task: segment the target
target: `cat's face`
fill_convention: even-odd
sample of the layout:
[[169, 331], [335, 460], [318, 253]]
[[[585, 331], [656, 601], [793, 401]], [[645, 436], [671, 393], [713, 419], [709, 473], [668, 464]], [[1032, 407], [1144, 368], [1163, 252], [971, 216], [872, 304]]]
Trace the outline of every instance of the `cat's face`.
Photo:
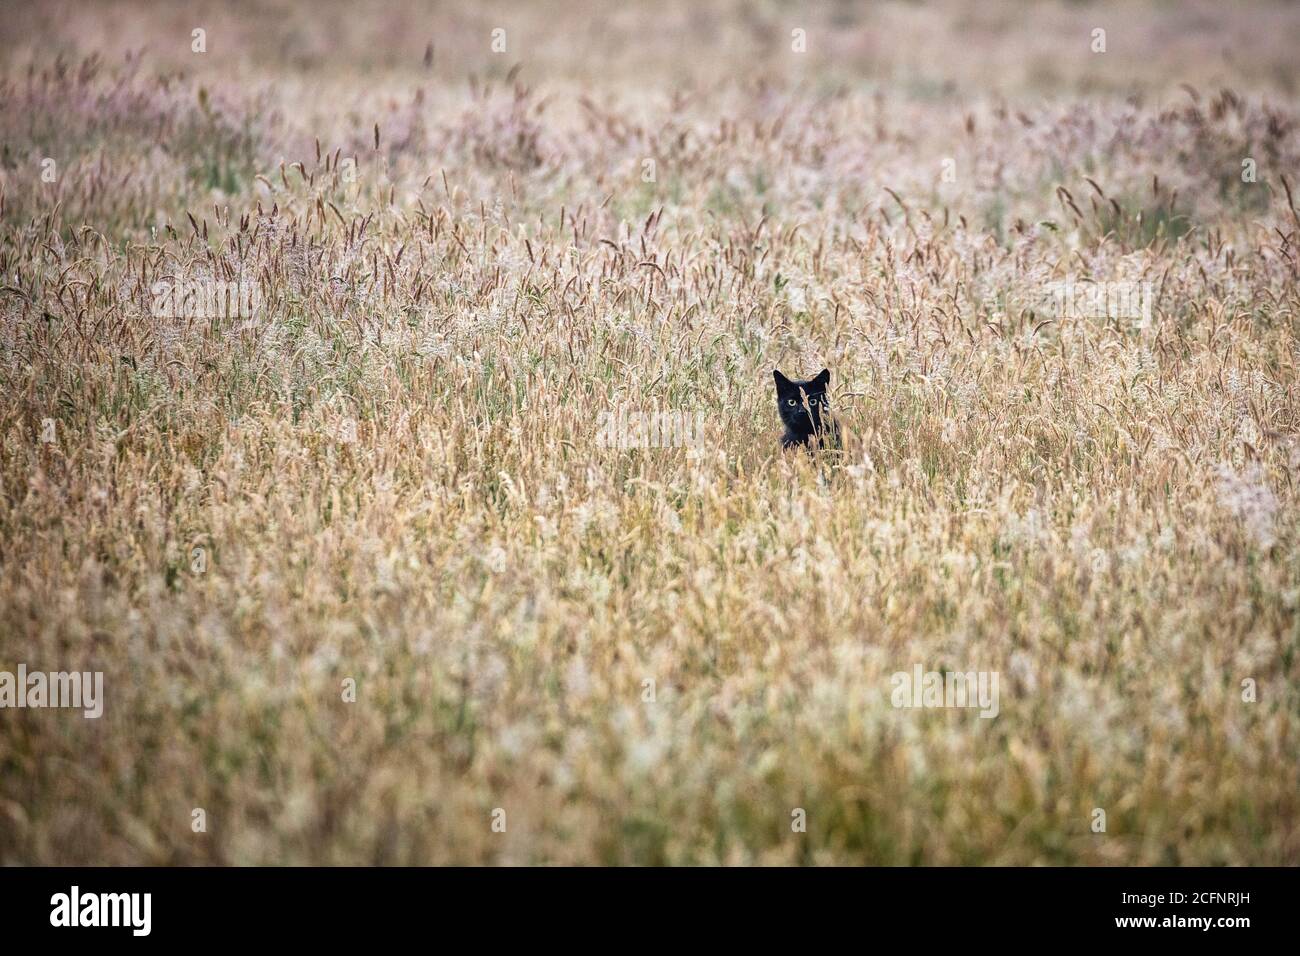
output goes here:
[[830, 379], [829, 369], [823, 369], [815, 378], [805, 381], [788, 380], [779, 370], [774, 370], [778, 407], [781, 418], [787, 429], [795, 435], [809, 435], [822, 430], [824, 422], [828, 422], [830, 418], [827, 391]]

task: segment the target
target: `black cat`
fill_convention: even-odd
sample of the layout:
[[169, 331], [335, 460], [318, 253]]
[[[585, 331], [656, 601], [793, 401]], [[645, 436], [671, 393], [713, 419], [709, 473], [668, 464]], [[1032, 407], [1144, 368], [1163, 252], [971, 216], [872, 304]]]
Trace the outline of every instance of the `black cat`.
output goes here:
[[809, 445], [809, 440], [815, 436], [818, 447], [839, 447], [840, 434], [838, 425], [830, 415], [827, 391], [830, 379], [829, 369], [823, 369], [816, 377], [807, 381], [791, 381], [778, 370], [774, 370], [779, 413], [786, 429], [782, 442], [783, 449]]

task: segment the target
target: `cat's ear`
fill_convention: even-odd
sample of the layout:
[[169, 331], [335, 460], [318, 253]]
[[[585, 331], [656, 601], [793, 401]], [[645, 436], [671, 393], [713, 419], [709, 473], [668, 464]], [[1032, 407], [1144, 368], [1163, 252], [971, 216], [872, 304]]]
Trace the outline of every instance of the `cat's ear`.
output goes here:
[[812, 386], [824, 387], [828, 385], [830, 381], [830, 370], [825, 368], [811, 381]]
[[778, 370], [774, 370], [774, 380], [778, 389], [782, 389], [790, 387], [792, 383]]

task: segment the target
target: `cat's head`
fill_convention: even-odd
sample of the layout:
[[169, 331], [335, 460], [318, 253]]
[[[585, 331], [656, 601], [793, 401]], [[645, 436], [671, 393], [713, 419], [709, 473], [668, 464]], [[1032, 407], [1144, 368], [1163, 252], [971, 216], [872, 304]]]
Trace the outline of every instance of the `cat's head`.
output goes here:
[[778, 369], [774, 371], [778, 408], [782, 421], [790, 432], [801, 437], [822, 431], [823, 423], [830, 419], [827, 389], [830, 381], [830, 371], [824, 368], [818, 375], [808, 381], [797, 381], [786, 378]]

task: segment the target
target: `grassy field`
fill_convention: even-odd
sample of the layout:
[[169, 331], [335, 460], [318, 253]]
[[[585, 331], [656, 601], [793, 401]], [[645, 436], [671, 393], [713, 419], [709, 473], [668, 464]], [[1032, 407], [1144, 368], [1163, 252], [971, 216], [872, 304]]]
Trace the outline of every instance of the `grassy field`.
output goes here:
[[[104, 716], [48, 708], [0, 709], [0, 864], [1300, 864], [1300, 384], [1298, 7], [1284, 3], [832, 4], [682, 0], [641, 4], [155, 4], [111, 2], [4, 5], [0, 63], [0, 670], [103, 672]], [[782, 453], [771, 370], [807, 379], [826, 366], [843, 449]], [[998, 712], [896, 706], [894, 674], [923, 670], [997, 675]], [[645, 412], [699, 420], [703, 432], [674, 447], [609, 447], [601, 427]]]

